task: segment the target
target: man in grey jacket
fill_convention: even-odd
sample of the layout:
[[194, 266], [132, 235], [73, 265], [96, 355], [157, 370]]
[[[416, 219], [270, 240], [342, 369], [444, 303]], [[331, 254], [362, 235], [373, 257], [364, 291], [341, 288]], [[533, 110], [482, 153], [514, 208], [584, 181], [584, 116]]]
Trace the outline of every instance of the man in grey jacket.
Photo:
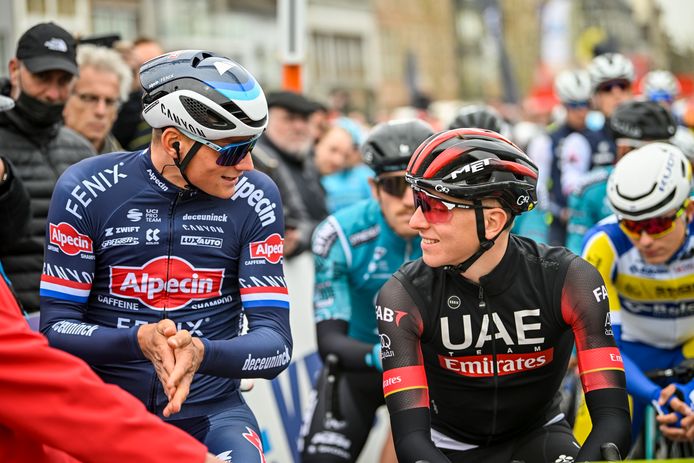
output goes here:
[[[71, 91], [78, 69], [75, 57], [75, 40], [67, 31], [53, 23], [41, 23], [27, 30], [19, 40], [16, 55], [9, 62], [9, 80], [0, 83], [0, 93], [10, 96], [15, 101], [15, 108], [0, 115], [0, 174], [0, 224], [2, 240], [0, 244], [0, 259], [22, 305], [29, 312], [38, 310], [40, 277], [42, 270], [47, 211], [54, 185], [62, 172], [71, 165], [94, 154], [92, 147], [84, 138], [62, 125], [62, 111]], [[29, 212], [24, 208], [19, 212], [12, 198], [22, 183], [29, 195]], [[30, 214], [31, 219], [25, 228], [20, 227], [22, 214]]]

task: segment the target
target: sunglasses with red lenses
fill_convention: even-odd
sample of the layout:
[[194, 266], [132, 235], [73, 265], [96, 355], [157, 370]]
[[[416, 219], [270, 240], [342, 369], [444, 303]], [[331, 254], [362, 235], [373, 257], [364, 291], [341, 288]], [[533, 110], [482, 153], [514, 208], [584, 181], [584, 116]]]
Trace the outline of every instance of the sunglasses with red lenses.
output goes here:
[[246, 155], [252, 151], [260, 135], [255, 136], [249, 140], [235, 143], [231, 143], [224, 146], [220, 146], [211, 141], [199, 137], [187, 131], [179, 129], [182, 132], [189, 138], [207, 146], [214, 150], [219, 154], [215, 164], [222, 166], [234, 166], [238, 164], [244, 159]]
[[415, 210], [420, 208], [425, 218], [428, 222], [433, 224], [450, 222], [455, 208], [468, 209], [492, 209], [490, 207], [479, 205], [475, 205], [456, 203], [445, 201], [426, 192], [418, 189], [413, 189], [414, 200], [415, 206]]
[[686, 209], [686, 203], [673, 215], [665, 217], [656, 217], [644, 220], [638, 221], [623, 219], [619, 221], [620, 227], [625, 234], [635, 239], [639, 239], [643, 233], [645, 233], [655, 239], [665, 236], [674, 230], [676, 221], [679, 218], [683, 215]]
[[377, 177], [376, 180], [377, 185], [385, 192], [390, 195], [398, 197], [402, 197], [407, 189], [409, 188], [409, 185], [405, 179], [404, 175], [400, 176]]

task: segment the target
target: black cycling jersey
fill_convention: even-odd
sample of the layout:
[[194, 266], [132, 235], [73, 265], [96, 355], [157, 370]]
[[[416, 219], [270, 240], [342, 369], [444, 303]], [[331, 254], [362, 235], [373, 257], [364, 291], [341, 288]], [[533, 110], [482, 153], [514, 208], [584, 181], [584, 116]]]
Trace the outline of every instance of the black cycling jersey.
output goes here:
[[[563, 248], [540, 245], [531, 240], [511, 235], [506, 253], [498, 265], [476, 285], [455, 271], [427, 266], [421, 259], [404, 265], [382, 289], [377, 300], [377, 313], [398, 313], [397, 317], [379, 319], [384, 370], [383, 387], [390, 414], [399, 462], [423, 460], [446, 462], [450, 461], [435, 449], [431, 439], [417, 439], [416, 434], [429, 431], [427, 423], [430, 416], [438, 447], [445, 448], [484, 447], [506, 442], [561, 419], [557, 397], [575, 339], [582, 385], [589, 402], [594, 428], [578, 457], [585, 459], [600, 459], [600, 444], [613, 441], [625, 453], [629, 444], [629, 420], [623, 365], [611, 331], [607, 293], [601, 276], [591, 265]], [[418, 408], [429, 408], [427, 413], [407, 413]]]

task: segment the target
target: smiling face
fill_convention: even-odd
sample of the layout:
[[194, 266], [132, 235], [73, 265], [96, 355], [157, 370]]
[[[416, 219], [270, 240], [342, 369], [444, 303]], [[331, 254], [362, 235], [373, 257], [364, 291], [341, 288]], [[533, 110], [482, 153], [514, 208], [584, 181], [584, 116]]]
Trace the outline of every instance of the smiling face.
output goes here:
[[[253, 161], [250, 153], [243, 158], [238, 164], [231, 166], [221, 166], [217, 164], [218, 152], [209, 146], [202, 145], [185, 169], [186, 176], [192, 185], [212, 196], [224, 199], [230, 198], [234, 193], [239, 178], [245, 171], [254, 170]], [[151, 146], [152, 160], [156, 169], [169, 181], [179, 187], [184, 188], [187, 184], [173, 160], [178, 156], [174, 145], [178, 142], [178, 151], [183, 160], [195, 142], [175, 128], [167, 128], [160, 135], [155, 131]], [[227, 144], [247, 141], [250, 137], [230, 137], [213, 141], [222, 148]]]
[[[422, 239], [421, 245], [424, 262], [431, 267], [440, 267], [448, 265], [457, 265], [469, 258], [480, 248], [480, 242], [477, 235], [476, 212], [473, 208], [463, 208], [455, 207], [446, 214], [449, 218], [444, 221], [429, 221], [420, 207], [417, 207], [409, 222], [410, 227], [417, 231]], [[507, 214], [495, 200], [482, 199], [486, 238], [491, 239], [501, 232], [507, 219]], [[440, 195], [444, 200], [459, 204], [472, 205], [472, 202]], [[446, 206], [441, 206], [443, 211]]]

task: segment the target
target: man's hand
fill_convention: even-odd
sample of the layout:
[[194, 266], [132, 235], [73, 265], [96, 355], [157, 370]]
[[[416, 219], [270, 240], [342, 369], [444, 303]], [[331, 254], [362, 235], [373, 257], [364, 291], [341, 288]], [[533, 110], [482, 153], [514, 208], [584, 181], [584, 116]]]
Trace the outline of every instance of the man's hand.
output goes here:
[[[655, 417], [660, 425], [659, 429], [664, 436], [672, 441], [681, 442], [690, 442], [694, 441], [694, 412], [687, 404], [675, 396], [669, 403], [669, 407], [675, 412], [663, 415]], [[676, 391], [676, 386], [673, 383], [662, 390], [658, 402], [660, 405], [664, 405]], [[681, 427], [673, 427], [677, 422], [679, 418], [676, 413], [682, 414]]]
[[168, 338], [168, 346], [174, 351], [175, 362], [173, 370], [168, 377], [167, 381], [164, 385], [169, 401], [163, 412], [164, 417], [168, 417], [180, 411], [183, 403], [188, 396], [194, 375], [197, 371], [204, 357], [204, 345], [199, 338], [193, 338], [187, 330], [181, 330], [174, 335]]
[[138, 343], [145, 357], [151, 361], [160, 380], [166, 391], [166, 384], [170, 375], [174, 368], [175, 362], [174, 352], [167, 342], [168, 338], [176, 334], [176, 327], [173, 321], [169, 319], [164, 319], [155, 324], [148, 324], [140, 326], [137, 333], [137, 337]]

